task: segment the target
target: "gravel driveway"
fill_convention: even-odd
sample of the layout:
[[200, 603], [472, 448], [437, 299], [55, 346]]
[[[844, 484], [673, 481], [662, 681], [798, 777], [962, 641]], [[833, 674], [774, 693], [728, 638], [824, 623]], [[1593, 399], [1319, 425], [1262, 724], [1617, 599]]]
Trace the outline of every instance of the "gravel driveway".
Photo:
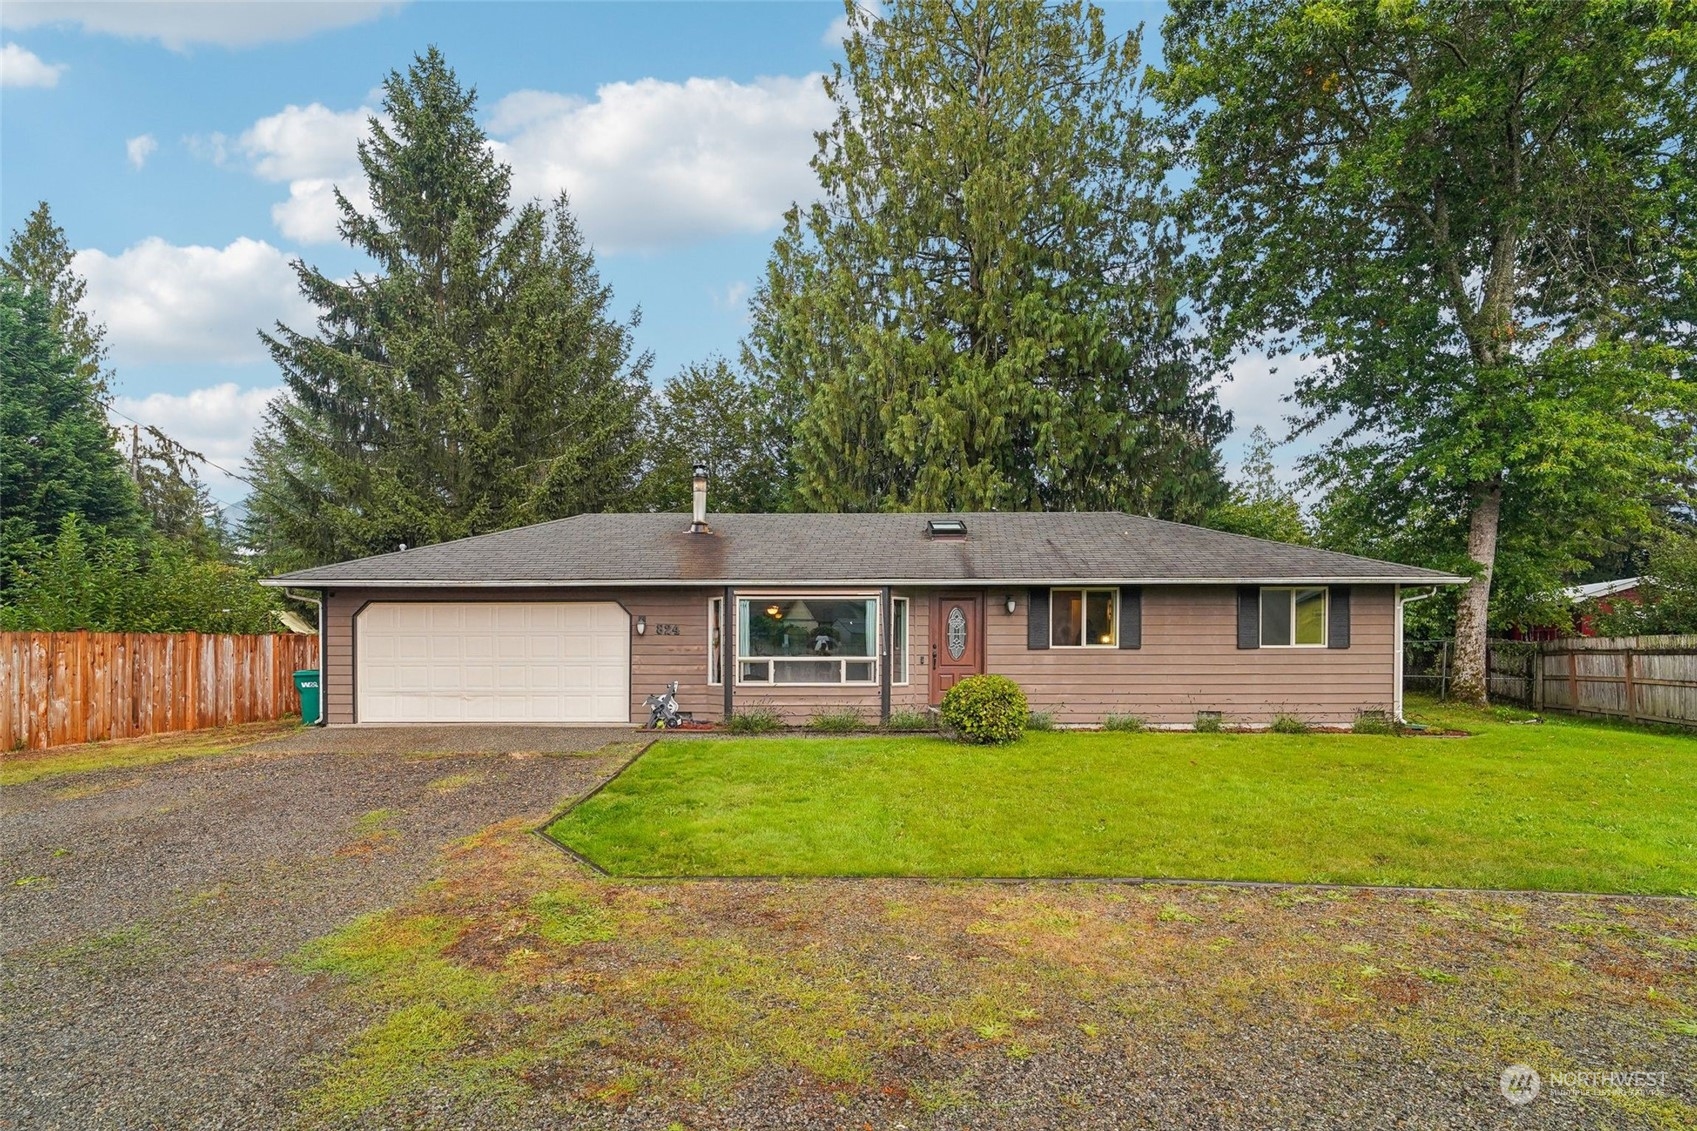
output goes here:
[[[444, 844], [520, 813], [543, 815], [562, 799], [593, 787], [634, 752], [631, 746], [575, 757], [523, 752], [441, 757], [382, 754], [287, 754], [287, 738], [236, 755], [183, 761], [142, 771], [114, 770], [39, 781], [0, 792], [0, 840], [4, 1042], [0, 1046], [0, 1128], [271, 1127], [290, 1119], [293, 1095], [314, 1058], [343, 1045], [360, 1024], [320, 977], [300, 973], [285, 961], [297, 948], [362, 914], [393, 905], [430, 875]], [[591, 749], [633, 732], [577, 731], [542, 746]], [[406, 731], [364, 731], [392, 751], [406, 746]], [[515, 749], [514, 736], [494, 736], [493, 749]]]

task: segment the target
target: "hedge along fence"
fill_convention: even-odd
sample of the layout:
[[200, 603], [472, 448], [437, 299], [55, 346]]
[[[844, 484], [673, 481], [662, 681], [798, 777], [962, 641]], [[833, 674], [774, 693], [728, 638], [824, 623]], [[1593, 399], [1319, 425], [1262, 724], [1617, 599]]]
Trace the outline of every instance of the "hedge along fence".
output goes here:
[[40, 749], [69, 744], [276, 719], [300, 711], [293, 671], [319, 667], [317, 635], [243, 635], [62, 632], [58, 633], [0, 632], [0, 745], [5, 749]]

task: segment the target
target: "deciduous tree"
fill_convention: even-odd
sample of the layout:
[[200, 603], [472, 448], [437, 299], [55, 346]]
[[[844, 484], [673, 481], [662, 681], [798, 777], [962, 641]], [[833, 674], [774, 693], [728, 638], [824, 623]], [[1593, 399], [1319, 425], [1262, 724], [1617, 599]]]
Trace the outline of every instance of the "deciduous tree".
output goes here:
[[1672, 423], [1693, 404], [1687, 377], [1693, 326], [1692, 8], [1657, 0], [1581, 3], [1564, 0], [1325, 0], [1302, 4], [1178, 0], [1164, 30], [1166, 64], [1156, 83], [1185, 139], [1181, 153], [1195, 177], [1187, 200], [1204, 239], [1213, 330], [1232, 347], [1312, 350], [1326, 362], [1295, 388], [1308, 425], [1335, 419], [1343, 428], [1313, 467], [1321, 483], [1343, 489], [1357, 530], [1374, 529], [1427, 549], [1426, 561], [1473, 574], [1457, 608], [1457, 695], [1482, 702], [1488, 603], [1499, 569], [1512, 564], [1521, 587], [1574, 566], [1650, 520], [1654, 491], [1691, 473]]

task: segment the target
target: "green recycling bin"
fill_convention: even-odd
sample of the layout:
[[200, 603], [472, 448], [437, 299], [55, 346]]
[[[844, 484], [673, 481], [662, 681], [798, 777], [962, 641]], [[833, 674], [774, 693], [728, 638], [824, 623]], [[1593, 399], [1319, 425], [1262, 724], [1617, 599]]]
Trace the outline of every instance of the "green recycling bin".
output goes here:
[[307, 725], [317, 724], [320, 716], [320, 672], [316, 670], [298, 670], [293, 673], [294, 682], [300, 697], [303, 723]]

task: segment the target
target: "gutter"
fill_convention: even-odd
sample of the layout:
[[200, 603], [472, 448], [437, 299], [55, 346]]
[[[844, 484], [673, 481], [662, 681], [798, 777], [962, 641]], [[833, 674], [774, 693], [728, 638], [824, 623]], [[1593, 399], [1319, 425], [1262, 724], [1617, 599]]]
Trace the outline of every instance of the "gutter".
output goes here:
[[288, 586], [276, 586], [283, 589], [285, 595], [301, 600], [313, 602], [317, 608], [319, 691], [319, 711], [317, 719], [310, 725], [317, 726], [325, 726], [327, 706], [324, 691], [324, 677], [326, 662], [326, 633], [324, 595], [323, 590], [312, 590], [300, 592], [291, 592]]
[[1399, 587], [1397, 595], [1395, 614], [1395, 636], [1396, 646], [1394, 660], [1394, 719], [1398, 725], [1408, 725], [1404, 715], [1404, 605], [1427, 599], [1436, 595], [1437, 591], [1435, 586], [1422, 593], [1404, 595]]
[[779, 590], [801, 587], [825, 588], [930, 587], [940, 586], [996, 588], [1038, 586], [1055, 587], [1092, 585], [1194, 586], [1201, 585], [1404, 585], [1435, 586], [1468, 584], [1469, 578], [1440, 574], [1429, 576], [1313, 576], [1309, 575], [1210, 577], [1112, 577], [1002, 578], [963, 576], [894, 578], [823, 578], [729, 579], [714, 577], [572, 579], [363, 579], [349, 578], [293, 579], [286, 577], [260, 579], [260, 585], [285, 589], [303, 585], [372, 589], [463, 588], [527, 589], [720, 587], [729, 585], [744, 589]]

